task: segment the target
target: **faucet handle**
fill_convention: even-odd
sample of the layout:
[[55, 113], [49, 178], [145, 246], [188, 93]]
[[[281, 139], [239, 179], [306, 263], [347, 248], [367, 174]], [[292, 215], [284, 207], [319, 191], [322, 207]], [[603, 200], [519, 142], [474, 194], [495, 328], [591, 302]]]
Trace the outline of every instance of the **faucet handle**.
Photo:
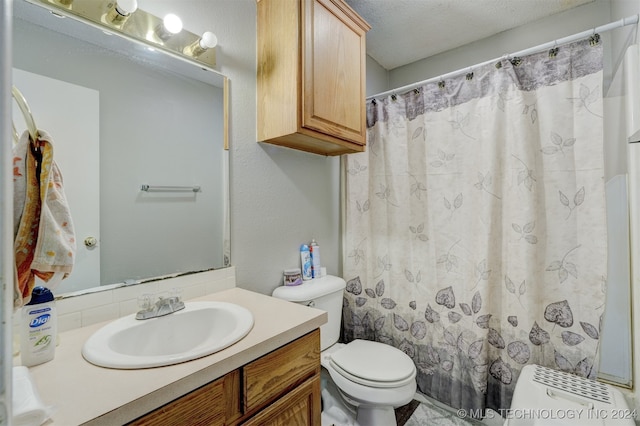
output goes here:
[[149, 310], [153, 307], [154, 303], [154, 295], [152, 294], [147, 293], [140, 295], [137, 299], [138, 307], [142, 310]]
[[176, 288], [174, 287], [169, 290], [168, 295], [172, 302], [180, 302], [182, 299], [182, 289]]

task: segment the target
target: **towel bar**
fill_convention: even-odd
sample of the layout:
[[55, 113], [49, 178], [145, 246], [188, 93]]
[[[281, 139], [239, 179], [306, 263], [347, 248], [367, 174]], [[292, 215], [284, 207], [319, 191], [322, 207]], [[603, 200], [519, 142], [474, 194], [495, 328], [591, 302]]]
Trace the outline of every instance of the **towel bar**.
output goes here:
[[147, 192], [180, 192], [187, 191], [196, 192], [200, 192], [201, 188], [200, 186], [164, 186], [152, 185], [142, 184], [140, 190]]

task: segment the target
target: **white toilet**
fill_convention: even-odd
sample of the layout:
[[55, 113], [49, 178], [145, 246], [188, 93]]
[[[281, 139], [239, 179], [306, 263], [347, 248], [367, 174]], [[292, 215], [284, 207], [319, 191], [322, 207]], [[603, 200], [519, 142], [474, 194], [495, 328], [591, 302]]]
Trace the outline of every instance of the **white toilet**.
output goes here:
[[356, 408], [356, 421], [363, 426], [386, 426], [396, 424], [394, 408], [407, 404], [413, 399], [416, 391], [416, 368], [411, 358], [397, 348], [382, 343], [363, 340], [355, 340], [347, 344], [338, 343], [342, 316], [343, 292], [347, 283], [341, 278], [332, 275], [304, 282], [298, 286], [282, 286], [275, 289], [273, 293], [275, 297], [327, 311], [328, 322], [321, 327], [321, 364], [326, 370], [345, 401]]

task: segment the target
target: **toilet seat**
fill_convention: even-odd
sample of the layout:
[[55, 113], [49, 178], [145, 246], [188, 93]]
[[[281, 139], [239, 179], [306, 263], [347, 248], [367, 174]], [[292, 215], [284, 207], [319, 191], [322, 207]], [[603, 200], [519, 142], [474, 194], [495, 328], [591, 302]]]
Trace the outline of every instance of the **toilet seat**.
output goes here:
[[362, 385], [377, 388], [395, 388], [404, 386], [415, 381], [416, 371], [415, 366], [411, 358], [397, 348], [382, 343], [364, 340], [355, 340], [330, 355], [330, 366], [339, 374], [349, 380]]

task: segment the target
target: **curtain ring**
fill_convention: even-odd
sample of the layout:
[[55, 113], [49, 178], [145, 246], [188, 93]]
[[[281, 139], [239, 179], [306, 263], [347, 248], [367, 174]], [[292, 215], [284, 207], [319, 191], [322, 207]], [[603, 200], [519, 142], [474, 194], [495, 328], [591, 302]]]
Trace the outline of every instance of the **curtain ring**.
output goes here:
[[391, 96], [392, 101], [396, 101], [397, 99], [397, 97], [395, 93], [394, 92]]
[[469, 71], [466, 75], [466, 80], [469, 81], [473, 79], [474, 75], [472, 67], [469, 67]]
[[444, 89], [446, 85], [445, 81], [443, 80], [442, 76], [440, 76], [440, 80], [438, 82], [438, 86], [440, 89]]
[[559, 49], [557, 46], [557, 40], [554, 40], [554, 44], [553, 48], [550, 49], [548, 53], [549, 58], [554, 58], [557, 56]]
[[523, 61], [522, 58], [516, 56], [514, 57], [509, 59], [511, 63], [514, 67], [517, 67], [522, 64]]

